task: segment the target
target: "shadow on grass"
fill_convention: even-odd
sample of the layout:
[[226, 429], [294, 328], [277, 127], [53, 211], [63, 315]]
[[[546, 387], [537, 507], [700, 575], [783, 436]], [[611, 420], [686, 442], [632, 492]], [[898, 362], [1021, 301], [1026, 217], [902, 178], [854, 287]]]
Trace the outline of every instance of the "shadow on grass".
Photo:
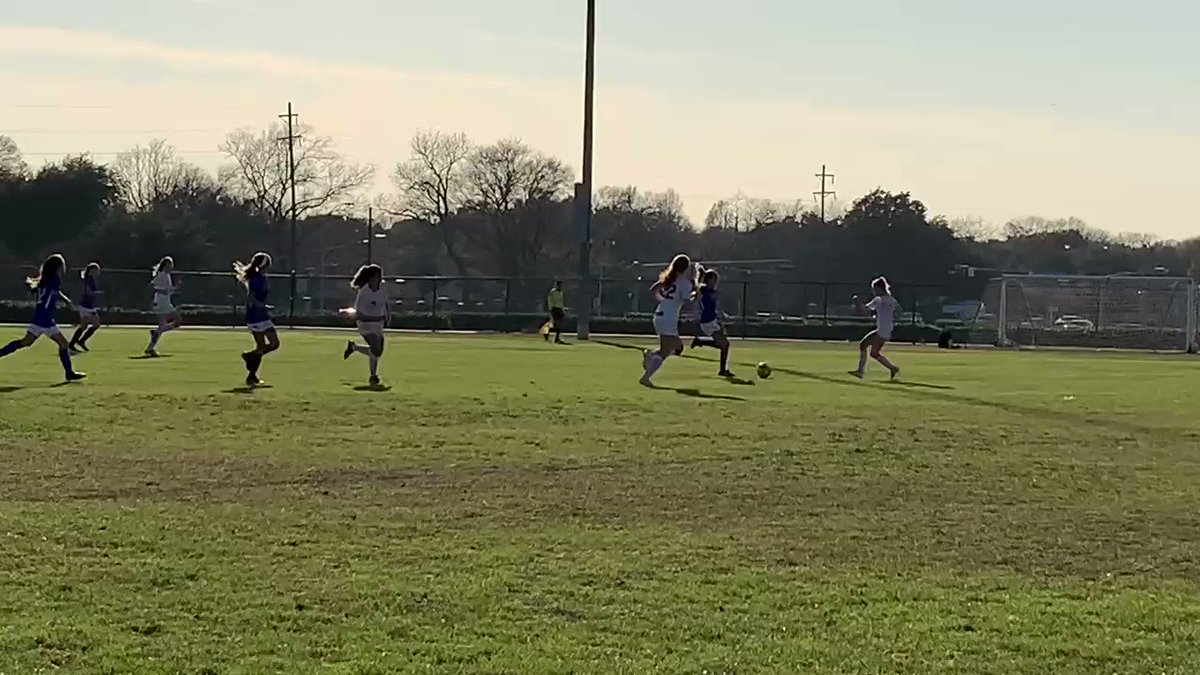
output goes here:
[[381, 393], [391, 391], [393, 387], [390, 385], [371, 385], [358, 385], [352, 387], [354, 391], [365, 392], [370, 392]]
[[258, 390], [274, 388], [273, 386], [268, 384], [262, 384], [254, 386], [241, 386], [225, 390], [221, 393], [248, 395], [252, 395]]
[[0, 394], [8, 393], [12, 393], [23, 390], [25, 388], [22, 386], [0, 386]]
[[127, 357], [130, 360], [155, 360], [159, 359], [170, 358], [174, 356], [171, 354], [162, 354], [155, 356], [145, 354]]
[[[1090, 414], [1034, 405], [1029, 405], [1000, 400], [988, 399], [958, 393], [950, 386], [900, 380], [880, 382], [863, 381], [848, 375], [836, 376], [819, 374], [786, 367], [774, 367], [774, 373], [794, 376], [814, 381], [848, 387], [862, 387], [893, 391], [917, 398], [1003, 411], [1015, 415], [1032, 417], [1052, 421], [1064, 421], [1103, 428], [1120, 433], [1138, 433], [1146, 435], [1160, 435], [1179, 436], [1185, 431], [1177, 428], [1157, 427], [1116, 419], [1098, 414]], [[616, 348], [642, 351], [642, 347], [616, 342], [595, 340], [594, 343]], [[692, 355], [682, 357], [711, 362], [715, 360]], [[735, 365], [753, 367], [753, 363], [739, 362]]]
[[741, 402], [745, 402], [747, 399], [739, 397], [707, 393], [695, 388], [664, 388], [672, 390], [679, 394], [695, 398], [714, 400], [720, 400]]

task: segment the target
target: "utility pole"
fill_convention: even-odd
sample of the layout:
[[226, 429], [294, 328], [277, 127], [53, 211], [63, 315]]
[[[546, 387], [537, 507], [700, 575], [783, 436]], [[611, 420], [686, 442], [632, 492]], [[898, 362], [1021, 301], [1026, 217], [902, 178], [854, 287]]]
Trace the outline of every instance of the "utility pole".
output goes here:
[[296, 189], [295, 172], [295, 159], [294, 146], [299, 137], [295, 133], [295, 124], [299, 116], [293, 112], [292, 102], [288, 102], [287, 114], [278, 116], [287, 120], [287, 136], [277, 139], [281, 141], [287, 140], [288, 146], [288, 169], [290, 192], [290, 249], [289, 262], [291, 282], [290, 307], [289, 317], [294, 316], [295, 302], [297, 293], [296, 270], [298, 261], [297, 236]]
[[580, 290], [577, 315], [577, 339], [589, 340], [593, 297], [590, 264], [592, 229], [594, 91], [594, 78], [596, 0], [587, 0], [585, 75], [584, 94], [582, 182], [575, 185], [575, 218], [580, 238], [579, 261], [579, 284]]
[[373, 226], [373, 205], [369, 205], [368, 208], [367, 235], [367, 264], [373, 264], [373, 241], [374, 237]]
[[832, 185], [836, 176], [828, 173], [826, 165], [822, 165], [820, 173], [815, 176], [820, 179], [820, 191], [813, 193], [814, 197], [819, 200], [820, 208], [820, 218], [822, 222], [826, 222], [826, 204], [827, 198], [832, 197], [836, 198], [836, 192], [827, 190], [827, 180], [829, 185]]

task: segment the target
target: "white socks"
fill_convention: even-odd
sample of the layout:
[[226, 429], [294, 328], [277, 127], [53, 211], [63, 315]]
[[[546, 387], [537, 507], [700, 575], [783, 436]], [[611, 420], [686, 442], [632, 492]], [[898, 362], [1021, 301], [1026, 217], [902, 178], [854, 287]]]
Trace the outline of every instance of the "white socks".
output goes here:
[[662, 366], [667, 358], [656, 352], [651, 352], [647, 359], [644, 376], [643, 377], [644, 380], [649, 381], [653, 376]]
[[354, 344], [352, 349], [357, 353], [362, 354], [367, 356], [369, 360], [370, 373], [371, 377], [377, 377], [378, 368], [378, 364], [381, 357], [375, 356], [368, 345]]

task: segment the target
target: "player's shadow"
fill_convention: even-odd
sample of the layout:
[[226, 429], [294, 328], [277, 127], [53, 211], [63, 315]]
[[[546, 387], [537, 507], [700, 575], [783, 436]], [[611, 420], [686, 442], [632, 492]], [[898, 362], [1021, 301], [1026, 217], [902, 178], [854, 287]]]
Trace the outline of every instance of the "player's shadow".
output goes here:
[[272, 385], [266, 384], [251, 386], [241, 386], [225, 390], [221, 393], [245, 395], [253, 395], [257, 390], [269, 389], [273, 388]]
[[79, 383], [79, 381], [70, 381], [69, 380], [65, 381], [59, 382], [55, 384], [49, 385], [49, 388], [56, 388], [74, 385]]
[[752, 380], [734, 377], [725, 378], [728, 383], [738, 386], [751, 386], [749, 387], [757, 386], [755, 382]]
[[689, 397], [712, 400], [719, 400], [741, 402], [745, 402], [747, 399], [740, 397], [707, 393], [695, 388], [668, 388], [679, 394]]
[[910, 388], [939, 390], [948, 391], [953, 391], [955, 388], [951, 386], [909, 381], [907, 380], [890, 380], [884, 383], [887, 386], [906, 387]]
[[22, 386], [0, 386], [0, 394], [8, 393], [12, 393], [23, 390], [25, 388]]
[[391, 391], [393, 387], [390, 385], [372, 385], [368, 384], [366, 385], [349, 385], [353, 390], [358, 392], [381, 393]]
[[143, 354], [142, 355], [130, 356], [127, 358], [130, 360], [155, 360], [168, 358], [172, 358], [174, 356], [171, 354], [162, 354], [154, 356]]

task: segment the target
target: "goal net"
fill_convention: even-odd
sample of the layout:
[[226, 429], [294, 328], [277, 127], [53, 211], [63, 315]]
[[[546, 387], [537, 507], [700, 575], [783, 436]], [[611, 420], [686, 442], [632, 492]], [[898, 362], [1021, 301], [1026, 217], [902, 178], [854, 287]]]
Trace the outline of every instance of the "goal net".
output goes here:
[[983, 300], [983, 309], [977, 328], [995, 332], [995, 343], [1001, 346], [1047, 346], [1160, 350], [1191, 350], [1195, 344], [1197, 314], [1194, 283], [1188, 278], [1119, 276], [1004, 275], [988, 283]]

